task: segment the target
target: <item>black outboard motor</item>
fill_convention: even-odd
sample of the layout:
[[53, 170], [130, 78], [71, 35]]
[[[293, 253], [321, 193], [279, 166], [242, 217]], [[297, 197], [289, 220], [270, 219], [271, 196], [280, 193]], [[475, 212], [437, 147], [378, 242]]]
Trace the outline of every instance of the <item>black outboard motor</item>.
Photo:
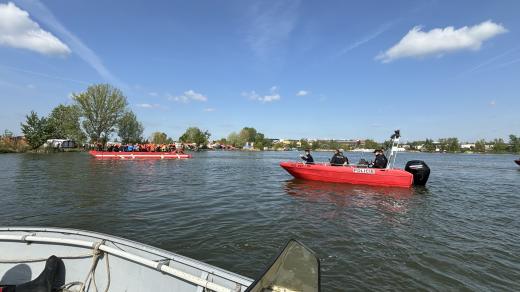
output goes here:
[[405, 167], [405, 171], [410, 172], [413, 176], [413, 184], [415, 185], [424, 186], [426, 183], [429, 177], [430, 173], [430, 169], [424, 161], [418, 160], [411, 160], [413, 161], [408, 161]]

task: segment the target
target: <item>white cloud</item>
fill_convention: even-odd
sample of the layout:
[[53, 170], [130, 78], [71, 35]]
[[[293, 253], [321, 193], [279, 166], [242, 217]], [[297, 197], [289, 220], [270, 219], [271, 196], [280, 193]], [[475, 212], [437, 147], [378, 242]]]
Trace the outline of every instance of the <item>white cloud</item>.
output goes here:
[[123, 87], [127, 87], [106, 68], [101, 60], [94, 51], [93, 51], [86, 45], [75, 35], [72, 33], [58, 21], [52, 13], [44, 4], [37, 0], [17, 0], [17, 4], [31, 13], [31, 16], [35, 18], [50, 28], [61, 37], [64, 38], [67, 43], [77, 55], [93, 68], [99, 75], [109, 82]]
[[29, 13], [21, 9], [14, 4], [10, 2], [6, 4], [0, 4], [0, 45], [30, 50], [47, 55], [67, 55], [71, 53], [70, 48], [51, 33], [42, 29], [39, 25], [29, 17]]
[[491, 107], [495, 107], [496, 105], [496, 101], [495, 100], [491, 100], [489, 104]]
[[172, 96], [168, 98], [171, 100], [187, 103], [190, 101], [200, 101], [202, 102], [207, 101], [207, 97], [202, 94], [198, 93], [193, 90], [188, 90], [183, 93], [183, 95], [177, 96]]
[[376, 59], [381, 60], [385, 63], [401, 58], [408, 57], [419, 57], [433, 55], [440, 55], [451, 52], [461, 50], [479, 50], [483, 42], [497, 35], [507, 32], [507, 29], [500, 25], [489, 20], [470, 27], [465, 26], [456, 30], [451, 26], [444, 28], [436, 28], [426, 32], [422, 31], [418, 25], [411, 30], [395, 45], [385, 52], [378, 55]]
[[301, 90], [297, 92], [296, 95], [297, 96], [305, 96], [309, 94], [310, 92], [305, 90]]
[[168, 108], [159, 104], [153, 103], [155, 104], [145, 103], [137, 103], [139, 104], [135, 104], [135, 107], [146, 109], [160, 109], [164, 110]]
[[217, 110], [214, 108], [206, 108], [202, 111], [207, 112], [213, 112]]
[[297, 0], [289, 0], [281, 1], [273, 1], [259, 2], [251, 7], [247, 14], [247, 21], [250, 22], [247, 33], [246, 41], [256, 55], [260, 57], [266, 57], [272, 51], [282, 46], [289, 37], [296, 25], [298, 17], [298, 8], [301, 2]]
[[159, 94], [156, 92], [149, 92], [148, 95], [155, 97], [157, 97]]
[[281, 97], [276, 86], [272, 86], [270, 90], [270, 94], [264, 95], [260, 95], [255, 92], [256, 91], [244, 92], [243, 91], [242, 96], [246, 97], [252, 100], [256, 100], [262, 102], [271, 102], [276, 101], [281, 99]]

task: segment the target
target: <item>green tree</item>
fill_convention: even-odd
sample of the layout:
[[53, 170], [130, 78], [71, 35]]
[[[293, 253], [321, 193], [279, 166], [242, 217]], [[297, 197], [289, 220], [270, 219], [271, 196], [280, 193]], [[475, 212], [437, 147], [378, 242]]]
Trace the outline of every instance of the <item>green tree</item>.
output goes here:
[[118, 124], [118, 135], [121, 139], [122, 143], [140, 143], [143, 139], [142, 134], [143, 136], [144, 129], [143, 125], [138, 121], [136, 115], [132, 111], [128, 111], [119, 119]]
[[377, 149], [381, 148], [381, 144], [378, 143], [373, 140], [369, 139], [365, 140], [365, 148], [368, 149]]
[[493, 152], [498, 153], [502, 153], [507, 152], [508, 146], [504, 141], [502, 138], [498, 138], [500, 139], [494, 139], [493, 144]]
[[235, 147], [243, 147], [245, 143], [245, 142], [240, 135], [235, 132], [233, 132], [229, 134], [227, 139], [228, 143], [229, 143]]
[[53, 131], [50, 128], [46, 118], [44, 117], [39, 118], [36, 112], [32, 111], [26, 118], [26, 124], [21, 123], [21, 128], [27, 142], [32, 149], [36, 149], [43, 145], [50, 136], [50, 133]]
[[52, 129], [52, 133], [50, 133], [50, 138], [65, 139], [71, 139], [79, 143], [83, 143], [86, 139], [85, 135], [81, 129], [80, 122], [80, 111], [78, 107], [74, 105], [67, 106], [61, 104], [54, 108], [48, 118], [49, 127]]
[[421, 150], [423, 151], [430, 152], [435, 152], [436, 150], [436, 145], [434, 144], [432, 139], [426, 139]]
[[301, 147], [300, 145], [301, 149], [310, 149], [311, 147], [307, 139], [303, 138], [301, 140], [300, 138], [300, 142], [299, 140]]
[[312, 145], [312, 150], [321, 149], [322, 149], [321, 146], [322, 148], [322, 143], [318, 140], [317, 140], [313, 142]]
[[257, 131], [255, 128], [249, 127], [245, 127], [240, 131], [239, 135], [242, 141], [243, 139], [244, 143], [246, 142], [254, 142], [256, 137]]
[[460, 152], [460, 144], [458, 140], [458, 138], [446, 138], [442, 139], [438, 139], [441, 144], [441, 151], [454, 152]]
[[166, 135], [168, 134], [161, 132], [153, 132], [151, 138], [151, 143], [156, 144], [169, 144], [173, 143], [173, 140]]
[[258, 132], [255, 134], [254, 141], [254, 148], [256, 149], [263, 150], [264, 147], [267, 146], [268, 142], [266, 141], [265, 136], [263, 133]]
[[198, 147], [199, 146], [206, 146], [211, 135], [207, 130], [203, 131], [196, 127], [189, 127], [185, 132], [179, 139], [179, 140], [183, 142], [196, 143]]
[[119, 120], [125, 112], [127, 102], [126, 98], [120, 90], [108, 84], [97, 84], [88, 87], [86, 91], [78, 94], [73, 94], [73, 98], [80, 110], [81, 115], [83, 118], [82, 126], [92, 141], [96, 142], [101, 141], [105, 143], [110, 135], [114, 130]]
[[509, 137], [509, 143], [511, 148], [511, 152], [518, 153], [520, 152], [520, 137], [518, 137], [516, 136], [511, 134]]
[[483, 139], [482, 139], [475, 142], [475, 146], [474, 150], [475, 152], [484, 153], [486, 151], [485, 144], [486, 146], [486, 141]]

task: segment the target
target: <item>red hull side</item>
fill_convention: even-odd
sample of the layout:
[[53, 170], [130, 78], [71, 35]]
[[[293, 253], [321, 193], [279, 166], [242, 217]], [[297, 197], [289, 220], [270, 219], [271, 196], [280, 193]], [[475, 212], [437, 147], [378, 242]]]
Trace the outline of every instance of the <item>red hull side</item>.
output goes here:
[[515, 163], [518, 165], [520, 165], [520, 158], [519, 160], [515, 160]]
[[117, 152], [97, 151], [93, 150], [88, 153], [96, 158], [107, 159], [187, 159], [193, 157], [189, 154], [178, 154], [170, 152]]
[[279, 165], [296, 178], [310, 180], [339, 183], [343, 183], [378, 186], [401, 187], [411, 187], [413, 180], [413, 174], [399, 169], [385, 169], [363, 168], [352, 166], [345, 167], [343, 166], [333, 166], [321, 164], [316, 164], [312, 165], [294, 162], [283, 162]]

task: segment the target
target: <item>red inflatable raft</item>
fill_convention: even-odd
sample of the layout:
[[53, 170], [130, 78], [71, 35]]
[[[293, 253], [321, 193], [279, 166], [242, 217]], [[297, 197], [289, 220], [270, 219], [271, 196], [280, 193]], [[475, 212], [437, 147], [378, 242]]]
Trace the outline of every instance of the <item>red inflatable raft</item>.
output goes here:
[[325, 164], [306, 164], [298, 162], [283, 162], [279, 165], [296, 178], [310, 180], [339, 183], [343, 183], [367, 185], [378, 186], [401, 187], [412, 187], [414, 177], [411, 173], [400, 169], [381, 169], [353, 166], [332, 166]]
[[96, 158], [107, 159], [187, 159], [193, 157], [189, 154], [178, 154], [174, 152], [117, 152], [99, 151], [93, 150], [88, 153]]

